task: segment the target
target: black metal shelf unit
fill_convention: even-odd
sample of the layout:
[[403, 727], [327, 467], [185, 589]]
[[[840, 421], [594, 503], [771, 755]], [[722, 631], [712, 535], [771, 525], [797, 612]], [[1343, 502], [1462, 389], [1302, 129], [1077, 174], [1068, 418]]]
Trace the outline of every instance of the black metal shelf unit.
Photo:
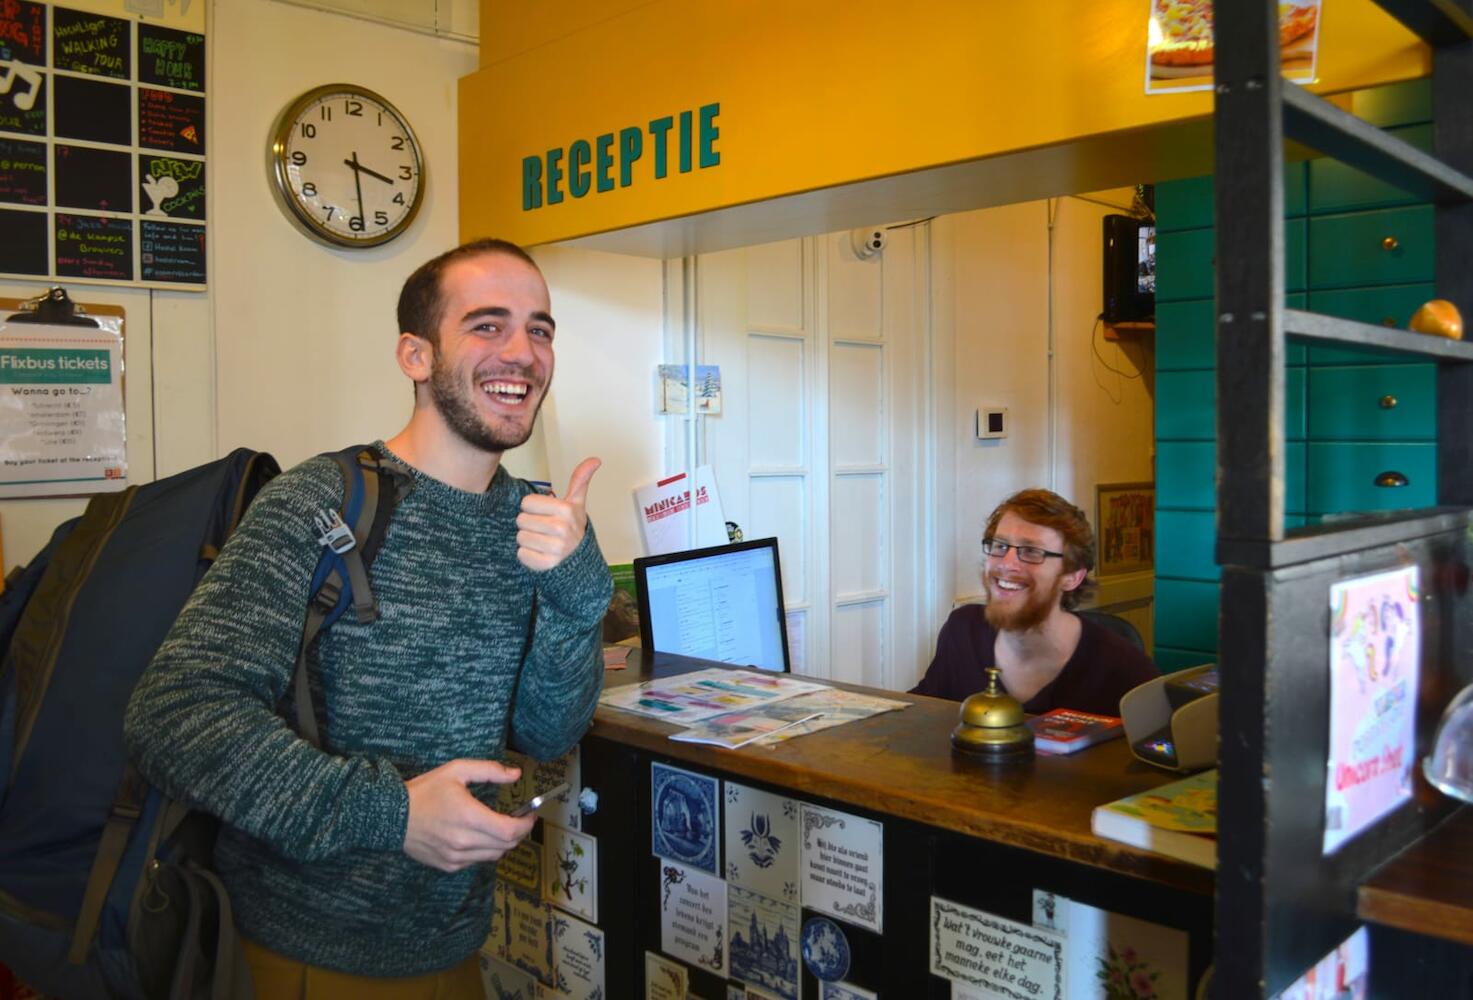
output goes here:
[[[1232, 998], [1276, 995], [1355, 929], [1355, 888], [1369, 874], [1440, 821], [1448, 807], [1431, 796], [1403, 808], [1327, 856], [1322, 856], [1329, 704], [1329, 589], [1337, 580], [1414, 563], [1420, 567], [1423, 641], [1418, 736], [1419, 760], [1444, 703], [1473, 676], [1473, 611], [1466, 571], [1473, 508], [1473, 345], [1285, 308], [1284, 141], [1299, 142], [1436, 203], [1437, 293], [1473, 316], [1473, 21], [1472, 0], [1379, 0], [1381, 7], [1433, 46], [1434, 155], [1430, 156], [1280, 78], [1276, 0], [1216, 4], [1217, 511], [1220, 566], [1221, 769], [1215, 996]], [[1438, 364], [1437, 508], [1334, 521], [1285, 533], [1285, 357], [1287, 336], [1425, 356]], [[1449, 963], [1442, 943], [1388, 932], [1373, 940], [1373, 975], [1395, 974], [1393, 995], [1464, 995], [1473, 974], [1473, 953]]]

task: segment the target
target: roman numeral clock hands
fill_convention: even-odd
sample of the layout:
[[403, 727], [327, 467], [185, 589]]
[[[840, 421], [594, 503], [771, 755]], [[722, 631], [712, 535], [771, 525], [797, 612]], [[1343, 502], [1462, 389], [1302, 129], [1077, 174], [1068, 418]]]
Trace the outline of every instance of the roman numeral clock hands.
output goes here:
[[294, 225], [309, 236], [333, 247], [364, 248], [383, 244], [409, 228], [422, 202], [424, 191], [424, 164], [418, 141], [404, 116], [383, 97], [353, 84], [331, 84], [307, 92], [286, 107], [273, 126], [268, 158], [276, 199]]

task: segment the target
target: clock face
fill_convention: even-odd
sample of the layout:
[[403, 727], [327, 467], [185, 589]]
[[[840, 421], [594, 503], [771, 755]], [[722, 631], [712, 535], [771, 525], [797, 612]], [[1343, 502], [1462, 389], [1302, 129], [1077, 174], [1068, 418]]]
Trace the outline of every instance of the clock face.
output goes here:
[[421, 204], [424, 184], [422, 155], [415, 135], [404, 117], [385, 99], [365, 89], [349, 85], [327, 85], [304, 94], [285, 109], [274, 128], [270, 156], [275, 192], [293, 221], [310, 235], [333, 246], [355, 248], [377, 246], [395, 237], [410, 225]]

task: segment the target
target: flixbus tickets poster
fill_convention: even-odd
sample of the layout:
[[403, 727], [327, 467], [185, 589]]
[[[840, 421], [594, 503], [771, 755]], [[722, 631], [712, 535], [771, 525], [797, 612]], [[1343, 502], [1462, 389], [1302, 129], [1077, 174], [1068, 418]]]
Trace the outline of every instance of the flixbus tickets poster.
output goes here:
[[1326, 786], [1323, 854], [1329, 854], [1412, 796], [1420, 637], [1417, 566], [1408, 567], [1337, 583], [1331, 587], [1330, 684], [1330, 739]]
[[95, 327], [0, 322], [0, 497], [63, 495], [117, 491], [127, 486], [122, 379], [122, 339], [119, 319], [99, 316]]

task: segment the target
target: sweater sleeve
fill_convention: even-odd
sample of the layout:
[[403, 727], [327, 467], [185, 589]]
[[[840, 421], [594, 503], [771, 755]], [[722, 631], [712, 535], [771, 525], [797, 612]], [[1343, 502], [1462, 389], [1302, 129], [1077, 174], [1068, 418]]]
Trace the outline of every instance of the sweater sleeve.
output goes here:
[[319, 553], [312, 512], [341, 503], [341, 480], [330, 460], [320, 458], [279, 477], [263, 490], [185, 607], [135, 689], [125, 717], [125, 740], [142, 774], [170, 796], [215, 815], [293, 860], [310, 861], [353, 849], [401, 850], [408, 819], [408, 791], [393, 764], [385, 758], [333, 756], [302, 740], [276, 711], [290, 684], [303, 625], [310, 578]]
[[533, 573], [537, 599], [532, 641], [523, 663], [511, 719], [510, 742], [514, 748], [542, 761], [566, 753], [586, 730], [592, 718], [603, 683], [601, 624], [612, 596], [612, 578], [597, 543], [591, 521], [580, 544], [563, 562], [548, 570]]
[[972, 606], [962, 606], [951, 613], [938, 635], [936, 652], [930, 665], [920, 682], [910, 693], [954, 700], [963, 700], [977, 689], [974, 679], [981, 664], [969, 626], [968, 616], [977, 610]]

